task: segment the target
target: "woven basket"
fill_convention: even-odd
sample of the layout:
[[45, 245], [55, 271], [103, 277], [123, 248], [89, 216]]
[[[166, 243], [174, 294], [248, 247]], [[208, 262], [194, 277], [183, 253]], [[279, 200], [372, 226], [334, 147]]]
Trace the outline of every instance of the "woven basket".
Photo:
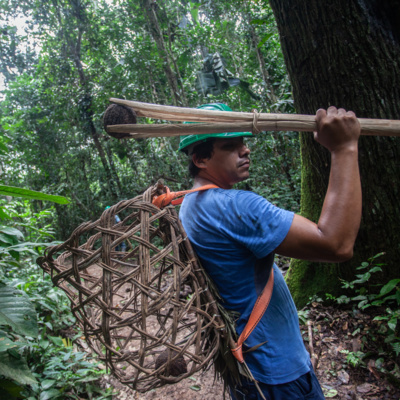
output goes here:
[[[173, 207], [167, 207], [161, 210], [151, 203], [152, 196], [161, 188], [157, 187], [149, 188], [145, 193], [130, 200], [120, 202], [105, 211], [97, 221], [84, 223], [76, 229], [65, 243], [48, 248], [38, 263], [52, 278], [54, 284], [64, 290], [70, 299], [73, 312], [89, 346], [106, 364], [120, 381], [141, 393], [167, 383], [175, 383], [201, 369], [207, 368], [218, 350], [224, 328], [214, 299], [206, 284], [206, 277], [194, 253]], [[114, 249], [124, 241], [127, 245], [126, 252], [119, 252]], [[115, 224], [115, 214], [120, 216], [121, 223]], [[184, 293], [189, 288], [191, 294]]]

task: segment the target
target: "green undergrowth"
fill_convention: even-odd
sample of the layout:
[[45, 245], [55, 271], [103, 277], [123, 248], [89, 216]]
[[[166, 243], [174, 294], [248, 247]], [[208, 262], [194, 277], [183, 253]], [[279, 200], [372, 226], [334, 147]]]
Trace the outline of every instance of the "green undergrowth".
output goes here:
[[27, 203], [14, 202], [12, 206], [5, 205], [1, 208], [5, 215], [4, 224], [0, 226], [0, 399], [14, 400], [23, 399], [33, 400], [64, 399], [88, 399], [99, 400], [112, 398], [112, 390], [101, 389], [99, 381], [106, 368], [90, 354], [80, 351], [75, 342], [81, 335], [74, 325], [76, 321], [71, 312], [69, 299], [62, 291], [54, 287], [49, 276], [43, 274], [35, 261], [52, 239], [52, 232], [46, 221], [53, 216], [53, 210], [36, 213], [32, 212]]
[[[357, 269], [358, 273], [352, 281], [340, 280], [345, 294], [337, 297], [329, 293], [325, 293], [325, 298], [319, 297], [311, 298], [312, 302], [317, 301], [347, 311], [352, 318], [357, 319], [357, 315], [366, 314], [370, 317], [371, 321], [368, 327], [360, 323], [351, 334], [352, 337], [360, 337], [361, 347], [356, 351], [344, 350], [340, 351], [345, 355], [346, 361], [349, 367], [366, 369], [373, 365], [374, 369], [385, 376], [395, 386], [400, 387], [400, 279], [392, 279], [384, 284], [372, 284], [374, 275], [382, 273], [387, 265], [379, 260], [385, 253], [380, 253], [362, 263]], [[300, 322], [306, 318], [306, 308], [299, 312]]]

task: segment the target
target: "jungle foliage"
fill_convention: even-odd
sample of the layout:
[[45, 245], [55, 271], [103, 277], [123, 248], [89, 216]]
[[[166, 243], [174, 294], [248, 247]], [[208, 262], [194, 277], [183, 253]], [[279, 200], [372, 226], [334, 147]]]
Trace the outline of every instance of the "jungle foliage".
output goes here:
[[0, 200], [2, 215], [7, 217], [7, 223], [0, 226], [0, 398], [12, 400], [17, 399], [72, 399], [85, 398], [101, 400], [111, 398], [111, 391], [103, 389], [99, 386], [99, 379], [105, 372], [105, 367], [88, 354], [78, 349], [75, 341], [81, 337], [82, 333], [75, 329], [71, 331], [69, 327], [75, 323], [67, 296], [60, 290], [54, 287], [49, 276], [43, 276], [36, 264], [36, 259], [47, 245], [59, 243], [53, 241], [55, 235], [50, 224], [56, 210], [51, 206], [37, 213], [33, 211], [28, 200], [19, 201], [15, 199], [10, 201]]
[[[1, 135], [12, 149], [3, 165], [2, 181], [8, 184], [65, 196], [72, 200], [68, 207], [56, 207], [56, 236], [65, 239], [80, 222], [96, 218], [105, 207], [123, 199], [132, 198], [162, 177], [173, 189], [189, 188], [191, 184], [186, 169], [186, 157], [177, 153], [178, 139], [117, 140], [108, 136], [102, 128], [102, 117], [111, 96], [147, 102], [195, 107], [200, 104], [217, 101], [228, 103], [236, 111], [293, 112], [290, 88], [272, 12], [266, 2], [188, 1], [95, 1], [76, 0], [37, 2], [8, 0], [2, 2], [2, 55], [0, 68], [6, 82], [0, 109]], [[263, 133], [249, 143], [254, 150], [252, 179], [246, 184], [262, 195], [271, 195], [271, 201], [297, 211], [299, 200], [298, 138], [296, 133]], [[153, 123], [161, 121], [147, 120], [140, 122]], [[41, 204], [35, 204], [37, 212]]]
[[[83, 0], [25, 1], [5, 0], [0, 3], [0, 75], [2, 79], [0, 111], [0, 196], [0, 283], [0, 397], [36, 399], [105, 399], [112, 395], [98, 386], [105, 367], [83, 353], [76, 343], [82, 334], [68, 329], [74, 322], [66, 296], [52, 286], [50, 278], [41, 274], [34, 260], [45, 247], [68, 236], [80, 223], [97, 218], [106, 206], [137, 195], [161, 178], [174, 190], [191, 187], [186, 157], [177, 152], [179, 139], [117, 140], [108, 136], [102, 129], [102, 117], [111, 96], [147, 102], [195, 107], [202, 103], [225, 102], [236, 111], [293, 112], [290, 88], [272, 12], [266, 2], [194, 1], [93, 1]], [[299, 156], [297, 133], [263, 133], [249, 141], [253, 151], [253, 175], [246, 185], [281, 206], [297, 211], [299, 207]], [[164, 122], [145, 119], [145, 123]]]
[[[0, 363], [0, 397], [4, 392], [17, 398], [79, 398], [84, 392], [88, 398], [107, 398], [108, 392], [97, 392], [94, 383], [102, 373], [102, 366], [88, 360], [60, 333], [73, 322], [66, 298], [52, 287], [49, 278], [41, 276], [34, 262], [37, 255], [53, 240], [65, 240], [80, 222], [96, 219], [106, 206], [137, 195], [161, 178], [174, 190], [191, 188], [186, 157], [178, 152], [178, 138], [159, 138], [143, 140], [119, 140], [109, 137], [102, 128], [102, 116], [112, 97], [162, 104], [194, 107], [208, 102], [226, 102], [234, 111], [294, 112], [291, 85], [286, 71], [274, 15], [267, 0], [244, 1], [218, 0], [55, 0], [49, 1], [1, 0], [0, 8], [0, 195], [35, 196], [36, 200], [0, 200], [0, 302], [5, 298], [22, 305], [30, 324], [26, 331], [26, 321], [14, 320], [4, 312], [0, 316], [0, 354], [6, 357], [5, 366]], [[251, 178], [240, 186], [253, 190], [279, 206], [299, 212], [300, 184], [299, 139], [295, 132], [263, 132], [248, 142], [252, 152]], [[391, 340], [392, 351], [399, 355], [398, 326], [399, 281], [391, 279], [367, 292], [359, 291], [357, 279], [371, 280], [365, 277], [345, 277], [357, 295], [350, 297], [355, 302], [357, 296], [363, 296], [363, 306], [375, 306], [381, 301], [388, 301], [390, 310], [380, 316]], [[310, 72], [315, 68], [304, 68], [303, 57], [294, 57], [299, 66], [291, 70], [292, 82], [309, 83], [316, 93], [333, 93], [325, 78], [324, 92], [315, 86], [312, 79], [293, 78], [297, 71]], [[313, 104], [309, 110], [297, 98], [298, 111], [308, 113], [324, 104]], [[311, 102], [317, 99], [307, 88], [298, 91]], [[49, 205], [48, 201], [68, 198], [70, 203]], [[302, 290], [306, 284], [315, 292], [319, 291], [302, 276]], [[274, 1], [276, 16], [285, 2]], [[51, 199], [25, 190], [60, 196]], [[374, 202], [369, 202], [372, 211], [382, 215]], [[311, 46], [315, 43], [304, 33], [304, 42]], [[294, 30], [285, 37], [296, 38], [300, 31]], [[312, 165], [303, 164], [308, 173], [314, 170]], [[346, 99], [347, 94], [334, 92], [337, 97]], [[319, 271], [335, 271], [328, 265]], [[166, 122], [146, 119], [141, 123]], [[369, 116], [385, 117], [383, 112]], [[380, 177], [368, 172], [364, 176]], [[365, 259], [376, 253], [361, 255]], [[13, 375], [16, 369], [23, 375]]]

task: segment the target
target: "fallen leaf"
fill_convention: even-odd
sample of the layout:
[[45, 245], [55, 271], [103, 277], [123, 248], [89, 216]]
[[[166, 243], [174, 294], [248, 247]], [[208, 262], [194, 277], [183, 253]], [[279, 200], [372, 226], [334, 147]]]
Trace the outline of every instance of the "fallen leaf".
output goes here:
[[361, 350], [361, 341], [358, 339], [354, 338], [352, 341], [353, 352], [355, 353]]
[[373, 385], [372, 385], [368, 383], [365, 383], [357, 387], [357, 391], [360, 393], [366, 393], [370, 392], [373, 388]]
[[380, 378], [380, 376], [375, 367], [375, 360], [371, 359], [370, 359], [368, 363], [368, 369], [375, 377], [378, 381]]
[[348, 384], [350, 378], [348, 373], [344, 370], [342, 370], [338, 372], [338, 377], [339, 381], [343, 384]]
[[324, 392], [324, 396], [327, 398], [333, 398], [337, 396], [338, 394], [337, 390], [335, 389], [331, 389], [329, 390]]

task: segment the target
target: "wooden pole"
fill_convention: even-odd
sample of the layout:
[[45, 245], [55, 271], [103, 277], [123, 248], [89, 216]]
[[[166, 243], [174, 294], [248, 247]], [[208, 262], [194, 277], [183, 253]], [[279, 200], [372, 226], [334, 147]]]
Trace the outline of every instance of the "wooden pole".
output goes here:
[[[115, 133], [120, 138], [141, 138], [178, 136], [196, 134], [204, 134], [228, 132], [238, 132], [247, 131], [255, 133], [262, 131], [295, 131], [312, 132], [316, 130], [315, 115], [279, 114], [234, 112], [197, 109], [158, 105], [112, 98], [109, 101], [133, 108], [138, 116], [172, 121], [205, 122], [200, 124], [142, 124], [108, 125], [107, 132], [111, 134]], [[371, 119], [359, 118], [362, 135], [395, 136], [400, 136], [400, 120]]]

